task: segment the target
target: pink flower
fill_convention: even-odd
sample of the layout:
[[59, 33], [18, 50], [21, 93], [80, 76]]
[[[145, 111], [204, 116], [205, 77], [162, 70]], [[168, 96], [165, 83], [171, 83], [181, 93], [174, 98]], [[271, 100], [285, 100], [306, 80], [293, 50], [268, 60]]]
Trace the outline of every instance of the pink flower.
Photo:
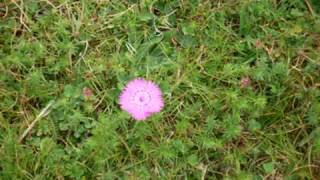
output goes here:
[[251, 82], [251, 79], [248, 77], [242, 77], [240, 83], [241, 84], [241, 88], [245, 88], [249, 86]]
[[86, 101], [87, 100], [88, 100], [92, 98], [93, 97], [93, 93], [91, 89], [87, 87], [86, 87], [84, 88], [83, 89], [83, 95]]
[[152, 81], [148, 81], [142, 78], [137, 78], [139, 79], [130, 80], [132, 81], [128, 82], [126, 86], [122, 92], [119, 98], [119, 103], [122, 109], [128, 112], [134, 119], [139, 120], [144, 120], [150, 116], [154, 113], [160, 112], [164, 105], [160, 88], [154, 83]]

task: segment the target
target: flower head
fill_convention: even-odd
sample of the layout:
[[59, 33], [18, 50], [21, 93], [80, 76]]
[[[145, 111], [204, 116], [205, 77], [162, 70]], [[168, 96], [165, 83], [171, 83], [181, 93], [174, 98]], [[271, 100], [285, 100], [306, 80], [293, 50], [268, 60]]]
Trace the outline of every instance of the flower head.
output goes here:
[[248, 77], [242, 77], [240, 81], [241, 88], [245, 88], [249, 86], [251, 82], [251, 79]]
[[89, 100], [93, 97], [93, 93], [91, 89], [87, 87], [83, 88], [83, 95], [85, 99], [85, 100]]
[[164, 105], [160, 88], [154, 83], [141, 78], [140, 78], [129, 81], [119, 97], [119, 103], [122, 109], [128, 112], [134, 119], [139, 120], [144, 120], [150, 116], [154, 113], [160, 112]]

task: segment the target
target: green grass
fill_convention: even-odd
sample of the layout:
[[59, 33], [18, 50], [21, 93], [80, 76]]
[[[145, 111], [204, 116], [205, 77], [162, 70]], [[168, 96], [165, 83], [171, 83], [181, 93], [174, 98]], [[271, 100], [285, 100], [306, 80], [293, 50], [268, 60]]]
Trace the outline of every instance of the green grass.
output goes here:
[[[118, 1], [114, 0], [1, 0], [0, 5], [0, 179], [200, 179], [291, 179], [320, 179], [320, 3], [316, 0], [169, 0]], [[159, 84], [164, 94], [165, 104], [163, 111], [142, 122], [137, 122], [119, 108], [118, 95], [128, 80], [142, 76]], [[36, 120], [35, 124], [24, 138], [23, 133]], [[92, 97], [85, 97], [83, 92], [92, 90]], [[246, 78], [251, 82], [246, 85], [240, 82]]]

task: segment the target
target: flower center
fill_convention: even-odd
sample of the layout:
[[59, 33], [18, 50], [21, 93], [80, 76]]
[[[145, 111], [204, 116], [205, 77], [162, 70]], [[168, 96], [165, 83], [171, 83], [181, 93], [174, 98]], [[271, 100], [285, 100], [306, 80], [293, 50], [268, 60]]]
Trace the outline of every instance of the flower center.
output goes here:
[[137, 91], [134, 95], [134, 102], [138, 105], [146, 105], [150, 102], [151, 98], [150, 94], [148, 92], [142, 91]]
[[143, 102], [145, 98], [142, 96], [139, 98], [140, 103], [141, 102]]

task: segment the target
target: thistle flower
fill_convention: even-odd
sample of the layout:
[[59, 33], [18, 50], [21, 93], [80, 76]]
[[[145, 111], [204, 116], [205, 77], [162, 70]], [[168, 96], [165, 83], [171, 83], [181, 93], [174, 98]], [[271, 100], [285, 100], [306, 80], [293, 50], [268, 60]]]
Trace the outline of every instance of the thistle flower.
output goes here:
[[144, 120], [150, 116], [154, 113], [160, 112], [164, 105], [160, 88], [156, 84], [151, 81], [148, 81], [142, 78], [140, 78], [129, 81], [126, 86], [121, 93], [119, 100], [120, 108], [127, 112], [135, 119], [139, 121], [140, 120]]

